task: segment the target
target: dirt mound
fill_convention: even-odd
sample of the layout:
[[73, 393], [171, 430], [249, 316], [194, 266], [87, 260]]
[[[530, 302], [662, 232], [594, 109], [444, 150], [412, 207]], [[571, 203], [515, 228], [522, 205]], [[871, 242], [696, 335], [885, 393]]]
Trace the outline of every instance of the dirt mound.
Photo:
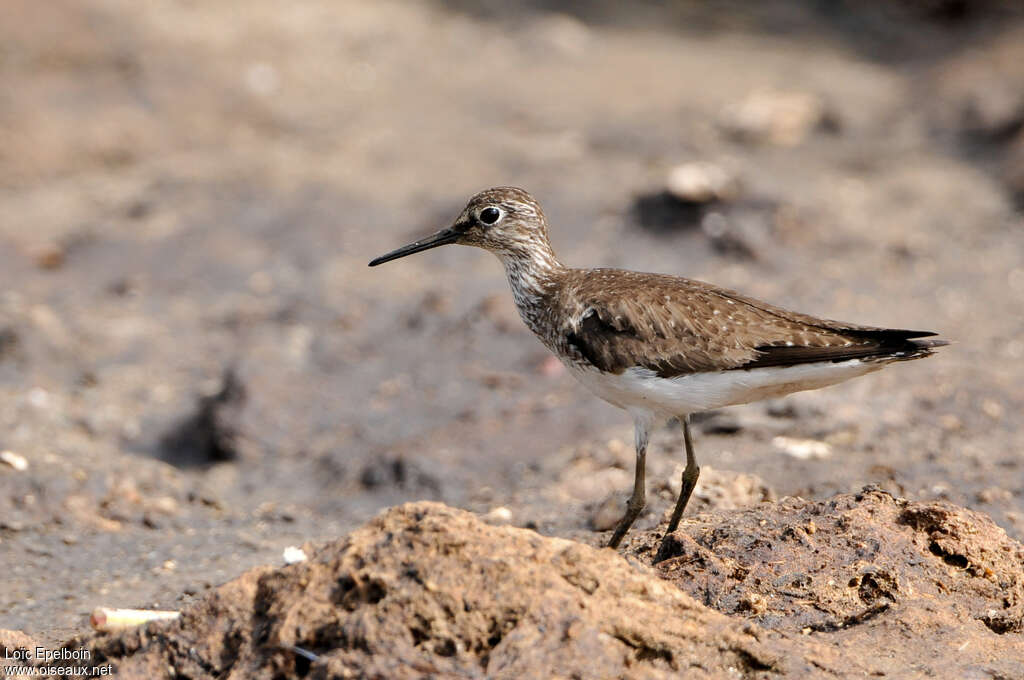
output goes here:
[[1024, 631], [1024, 546], [1010, 539], [988, 516], [943, 502], [917, 503], [868, 489], [857, 495], [840, 495], [820, 503], [789, 497], [766, 511], [764, 507], [738, 512], [704, 514], [688, 520], [660, 549], [655, 535], [647, 535], [632, 548], [642, 560], [656, 554], [657, 568], [665, 578], [722, 613], [744, 616], [769, 629], [804, 632], [834, 644], [874, 650], [873, 670], [902, 674], [911, 668], [940, 677], [962, 677], [949, 669], [998, 669], [1008, 677], [1024, 677], [1024, 657], [1020, 633]]
[[644, 567], [630, 563], [611, 550], [600, 550], [562, 539], [543, 537], [531, 531], [488, 526], [469, 513], [430, 503], [415, 503], [393, 509], [342, 540], [318, 547], [306, 562], [278, 569], [258, 568], [216, 590], [188, 610], [174, 624], [156, 625], [115, 636], [92, 636], [65, 646], [89, 646], [94, 664], [114, 662], [121, 677], [244, 677], [248, 678], [321, 677], [415, 678], [420, 677], [590, 677], [669, 678], [686, 669], [689, 677], [764, 677], [805, 674], [830, 661], [828, 651], [801, 640], [795, 654], [792, 640], [706, 608]]
[[863, 677], [868, 674], [914, 677], [1022, 677], [1020, 637], [1024, 550], [984, 516], [941, 503], [919, 504], [870, 491], [817, 504], [793, 498], [747, 510], [705, 514], [690, 520], [669, 541], [663, 559], [650, 569], [660, 534], [652, 532], [638, 536], [628, 556], [525, 530], [487, 525], [472, 514], [425, 501], [394, 508], [341, 540], [306, 549], [310, 559], [284, 568], [257, 568], [203, 597], [171, 624], [155, 624], [115, 636], [95, 635], [66, 643], [68, 649], [89, 648], [93, 664], [113, 663], [121, 677], [174, 678], [242, 677], [479, 678], [569, 677], [686, 678]]

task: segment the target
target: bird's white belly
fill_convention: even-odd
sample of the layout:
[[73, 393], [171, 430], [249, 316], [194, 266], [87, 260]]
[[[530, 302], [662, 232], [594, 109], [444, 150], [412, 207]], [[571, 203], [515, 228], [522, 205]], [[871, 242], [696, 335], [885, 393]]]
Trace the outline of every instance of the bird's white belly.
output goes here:
[[791, 366], [699, 373], [664, 379], [647, 368], [635, 367], [618, 374], [603, 373], [593, 368], [569, 365], [571, 372], [585, 387], [604, 400], [626, 410], [652, 413], [662, 418], [669, 418], [722, 407], [782, 396], [794, 392], [829, 386], [882, 368], [882, 363], [866, 363], [856, 359], [840, 362], [807, 363]]

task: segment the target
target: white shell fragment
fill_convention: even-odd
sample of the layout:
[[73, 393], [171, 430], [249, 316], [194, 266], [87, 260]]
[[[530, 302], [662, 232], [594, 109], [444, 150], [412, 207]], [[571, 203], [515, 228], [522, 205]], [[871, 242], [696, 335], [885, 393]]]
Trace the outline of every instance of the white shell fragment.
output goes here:
[[505, 525], [511, 523], [512, 519], [512, 514], [509, 508], [503, 506], [499, 506], [492, 509], [482, 517], [483, 521], [493, 525]]
[[29, 465], [27, 459], [21, 455], [8, 450], [0, 451], [0, 461], [8, 465], [15, 470], [21, 472], [27, 470]]
[[803, 460], [817, 460], [830, 458], [832, 454], [832, 448], [827, 442], [817, 440], [792, 438], [783, 436], [775, 436], [772, 441], [773, 446], [792, 457]]
[[166, 610], [145, 610], [98, 607], [90, 615], [90, 623], [93, 629], [102, 632], [112, 632], [134, 627], [153, 621], [173, 620], [179, 617], [179, 612]]
[[691, 203], [707, 203], [713, 201], [727, 201], [735, 198], [738, 193], [739, 183], [735, 175], [721, 166], [708, 162], [688, 162], [677, 166], [670, 171], [666, 181], [666, 190], [677, 199]]

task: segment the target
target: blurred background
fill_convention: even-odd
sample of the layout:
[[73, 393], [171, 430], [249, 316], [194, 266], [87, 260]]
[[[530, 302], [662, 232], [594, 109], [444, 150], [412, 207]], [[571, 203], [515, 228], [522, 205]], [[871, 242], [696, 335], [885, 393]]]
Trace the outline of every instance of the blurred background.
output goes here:
[[[522, 185], [545, 205], [556, 250], [567, 264], [666, 272], [702, 279], [810, 313], [862, 323], [934, 330], [957, 342], [936, 356], [820, 392], [725, 411], [700, 420], [697, 445], [704, 471], [693, 511], [792, 495], [821, 498], [870, 484], [917, 499], [942, 498], [990, 513], [1013, 537], [1024, 537], [1024, 475], [1020, 413], [1024, 400], [1024, 13], [1017, 2], [959, 0], [719, 2], [496, 2], [5, 0], [0, 32], [0, 452], [0, 625], [58, 640], [80, 629], [94, 605], [175, 607], [254, 564], [279, 563], [284, 546], [339, 536], [388, 505], [427, 497], [486, 513], [493, 520], [595, 542], [630, 488], [633, 456], [630, 419], [578, 387], [518, 320], [500, 265], [482, 250], [450, 247], [368, 270], [369, 259], [448, 224], [472, 193], [492, 185]], [[649, 466], [650, 505], [639, 526], [653, 526], [670, 505], [682, 455], [678, 427], [655, 434]]]

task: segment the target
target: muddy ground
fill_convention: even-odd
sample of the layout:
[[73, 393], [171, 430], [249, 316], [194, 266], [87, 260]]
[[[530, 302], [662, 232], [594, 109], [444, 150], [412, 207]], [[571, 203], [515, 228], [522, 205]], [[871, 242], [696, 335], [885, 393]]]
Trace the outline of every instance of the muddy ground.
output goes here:
[[[625, 560], [616, 552], [523, 529], [491, 525], [476, 515], [428, 501], [394, 507], [341, 539], [304, 546], [309, 559], [285, 567], [259, 566], [190, 602], [178, 620], [77, 637], [66, 642], [60, 653], [89, 652], [83, 666], [133, 678], [376, 678], [391, 680], [419, 678], [781, 678], [1020, 678], [1024, 673], [1019, 634], [1024, 630], [1024, 548], [985, 516], [942, 501], [920, 503], [869, 490], [816, 502], [799, 499], [760, 504], [745, 511], [716, 511], [689, 518], [662, 544], [659, 531], [638, 532]], [[23, 633], [0, 632], [0, 648], [31, 647]], [[651, 568], [652, 549], [660, 543], [655, 567]], [[62, 659], [47, 666], [51, 671], [67, 665]]]
[[[21, 630], [50, 645], [82, 632], [95, 606], [182, 608], [253, 565], [278, 565], [285, 546], [337, 539], [390, 505], [425, 498], [502, 518], [545, 535], [596, 542], [631, 484], [629, 418], [578, 387], [520, 323], [497, 261], [482, 251], [451, 247], [368, 270], [368, 259], [447, 224], [474, 191], [499, 183], [528, 187], [547, 209], [554, 245], [567, 264], [676, 272], [809, 312], [857, 322], [935, 330], [957, 342], [937, 355], [823, 391], [728, 410], [699, 422], [696, 445], [705, 473], [692, 512], [735, 508], [792, 495], [820, 502], [870, 484], [917, 502], [946, 501], [988, 514], [1014, 539], [1024, 538], [1024, 390], [1024, 20], [1010, 2], [778, 3], [758, 11], [736, 4], [529, 3], [513, 12], [500, 3], [160, 2], [8, 0], [0, 38], [0, 447], [14, 454], [0, 464], [0, 628]], [[650, 505], [638, 528], [655, 528], [678, 485], [681, 434], [671, 426], [655, 435], [649, 460]], [[695, 161], [714, 164], [736, 180], [717, 202], [686, 204], [664, 192], [672, 168]], [[796, 455], [801, 438], [826, 443], [808, 458]]]

